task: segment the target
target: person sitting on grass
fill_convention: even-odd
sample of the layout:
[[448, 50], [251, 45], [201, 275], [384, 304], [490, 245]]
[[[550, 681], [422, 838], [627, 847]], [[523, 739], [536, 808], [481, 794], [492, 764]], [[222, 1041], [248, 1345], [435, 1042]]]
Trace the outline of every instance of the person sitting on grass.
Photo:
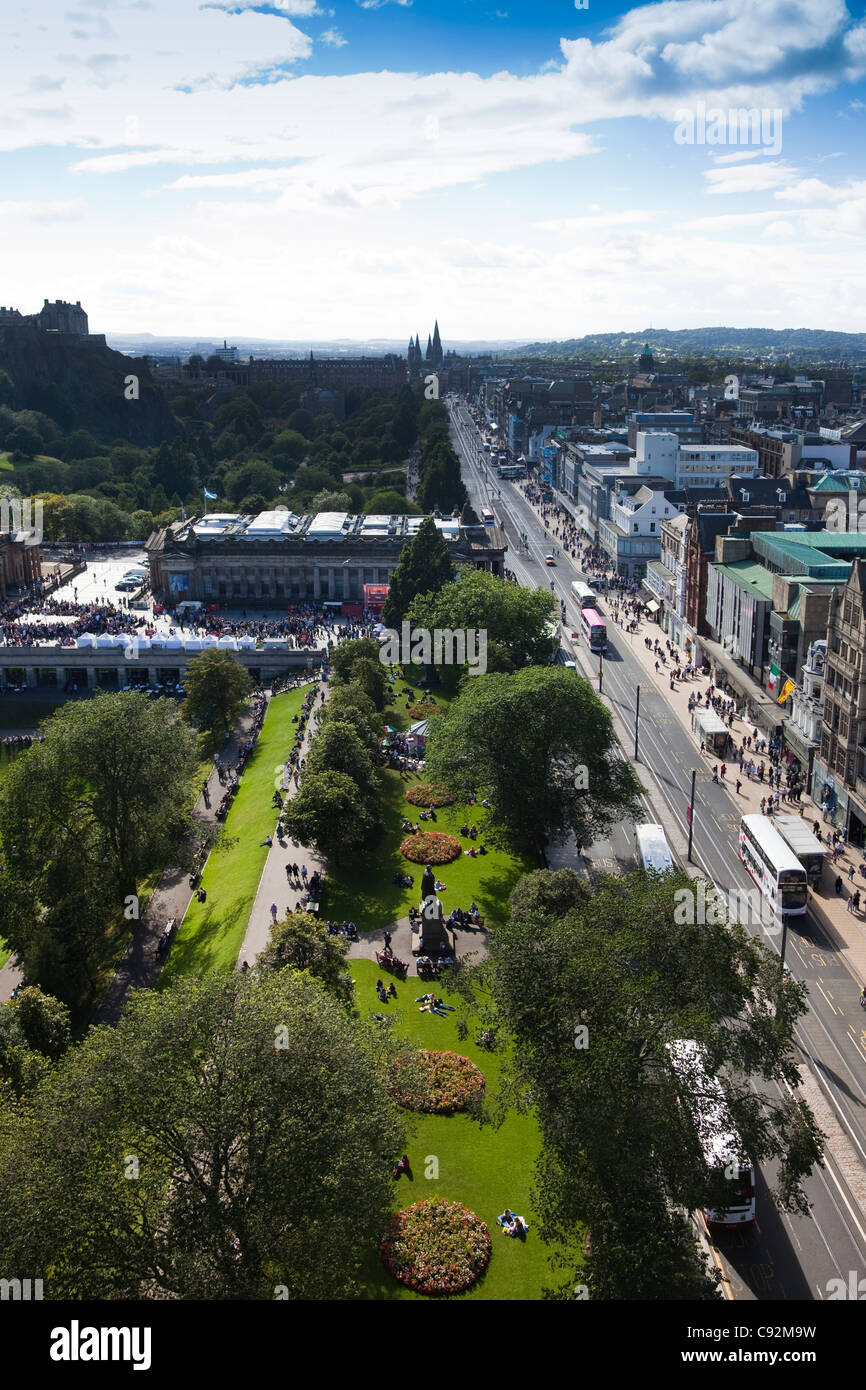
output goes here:
[[405, 1173], [411, 1181], [411, 1171], [410, 1162], [408, 1157], [405, 1153], [396, 1163], [393, 1170], [392, 1177], [396, 1182]]
[[523, 1237], [528, 1230], [528, 1225], [523, 1218], [506, 1208], [505, 1212], [497, 1218], [503, 1233], [514, 1238]]

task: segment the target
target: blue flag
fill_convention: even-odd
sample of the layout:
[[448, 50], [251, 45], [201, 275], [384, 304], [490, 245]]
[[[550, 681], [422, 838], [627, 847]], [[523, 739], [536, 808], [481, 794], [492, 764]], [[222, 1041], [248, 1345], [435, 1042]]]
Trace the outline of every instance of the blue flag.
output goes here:
[[210, 493], [206, 487], [203, 489], [204, 493], [204, 497], [208, 500], [217, 500], [218, 494]]

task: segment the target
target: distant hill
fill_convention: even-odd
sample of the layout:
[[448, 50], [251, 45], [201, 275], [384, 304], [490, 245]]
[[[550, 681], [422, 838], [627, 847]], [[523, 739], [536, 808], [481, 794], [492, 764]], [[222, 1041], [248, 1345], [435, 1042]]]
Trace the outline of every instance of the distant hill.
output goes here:
[[675, 330], [648, 328], [640, 331], [588, 335], [567, 340], [533, 343], [519, 349], [520, 357], [533, 357], [598, 359], [608, 357], [620, 358], [639, 353], [647, 342], [654, 353], [682, 358], [704, 356], [727, 357], [759, 360], [774, 357], [800, 361], [837, 363], [844, 360], [850, 363], [866, 359], [866, 334], [813, 329], [793, 329], [775, 330], [760, 328], [705, 327]]
[[[14, 388], [13, 408], [41, 410], [64, 429], [83, 427], [105, 443], [120, 437], [142, 446], [174, 438], [180, 431], [161, 388], [155, 384], [145, 363], [112, 350], [96, 338], [61, 342], [31, 325], [4, 325], [0, 330], [0, 368], [9, 374]], [[131, 373], [138, 377], [139, 400], [126, 400], [123, 382]]]

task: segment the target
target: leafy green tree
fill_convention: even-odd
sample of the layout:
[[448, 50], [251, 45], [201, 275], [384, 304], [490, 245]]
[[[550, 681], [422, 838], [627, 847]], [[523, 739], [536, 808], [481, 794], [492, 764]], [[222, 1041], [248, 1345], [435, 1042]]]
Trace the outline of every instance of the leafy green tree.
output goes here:
[[412, 541], [402, 550], [398, 564], [391, 576], [383, 614], [383, 621], [393, 629], [397, 629], [407, 615], [413, 600], [418, 596], [438, 593], [454, 580], [455, 572], [447, 542], [436, 527], [432, 518], [426, 517]]
[[67, 1049], [71, 1040], [69, 1011], [61, 1001], [43, 993], [38, 987], [29, 986], [20, 990], [17, 997], [0, 1006], [0, 1099], [16, 1099], [33, 1090], [50, 1069], [51, 1062], [57, 1060]]
[[351, 683], [334, 687], [326, 704], [317, 711], [317, 719], [320, 724], [332, 720], [342, 721], [351, 725], [368, 753], [375, 756], [384, 733], [384, 722], [373, 701], [357, 684]]
[[[529, 665], [542, 666], [550, 661], [559, 643], [556, 598], [547, 591], [526, 589], [481, 570], [464, 566], [457, 581], [447, 584], [431, 595], [421, 594], [410, 602], [406, 616], [413, 625], [431, 631], [435, 629], [456, 631], [473, 629], [486, 634], [488, 670], [511, 670]], [[444, 684], [455, 684], [461, 673], [459, 668], [437, 667], [436, 674]]]
[[362, 689], [378, 711], [383, 709], [386, 701], [387, 681], [384, 668], [379, 658], [380, 654], [378, 643], [369, 638], [359, 638], [342, 643], [331, 653], [330, 666], [335, 688], [345, 684], [351, 683]]
[[366, 501], [363, 506], [363, 513], [367, 515], [421, 515], [421, 508], [415, 503], [407, 499], [405, 492], [400, 491], [393, 487], [387, 487], [375, 491]]
[[374, 796], [379, 786], [379, 781], [369, 752], [351, 723], [331, 718], [324, 722], [306, 758], [306, 775], [328, 772], [344, 773], [352, 779], [363, 793]]
[[249, 701], [252, 683], [249, 673], [231, 653], [211, 648], [192, 658], [187, 668], [184, 684], [186, 695], [182, 708], [184, 718], [202, 732], [209, 731], [215, 744], [232, 728]]
[[20, 453], [29, 458], [41, 452], [43, 448], [43, 441], [40, 436], [34, 429], [18, 426], [7, 434], [4, 443], [7, 450]]
[[332, 511], [341, 512], [348, 511], [350, 507], [350, 500], [348, 492], [323, 489], [316, 493], [311, 502], [311, 510], [315, 512], [325, 512]]
[[509, 675], [491, 674], [470, 679], [451, 706], [448, 719], [434, 722], [427, 739], [427, 771], [432, 780], [442, 781], [460, 794], [480, 791], [493, 802], [488, 823], [492, 836], [539, 853], [549, 837], [561, 838], [573, 832], [579, 844], [587, 844], [626, 816], [637, 813], [640, 785], [629, 764], [617, 759], [610, 715], [586, 681], [563, 668], [530, 667]]
[[0, 1242], [0, 1264], [7, 1269], [46, 1269], [49, 1297], [77, 1299], [176, 1297], [184, 1299], [268, 1299], [281, 1287], [292, 1300], [326, 1300], [359, 1297], [364, 1261], [379, 1239], [394, 1197], [389, 1164], [404, 1142], [403, 1128], [387, 1093], [388, 1038], [351, 1015], [315, 978], [283, 969], [182, 980], [163, 992], [137, 991], [115, 1027], [96, 1028], [56, 1066], [28, 1106], [0, 1112], [0, 1199], [4, 1212]]
[[544, 1148], [539, 1170], [542, 1236], [563, 1242], [579, 1261], [587, 1229], [591, 1236], [580, 1276], [594, 1298], [663, 1299], [713, 1296], [714, 1290], [694, 1253], [694, 1240], [676, 1209], [724, 1208], [731, 1200], [731, 1173], [707, 1167], [695, 1117], [703, 1113], [704, 1139], [721, 1134], [725, 1121], [712, 1119], [704, 1084], [676, 1067], [666, 1044], [693, 1039], [706, 1050], [706, 1075], [720, 1080], [745, 1157], [775, 1164], [777, 1202], [787, 1211], [806, 1212], [802, 1180], [821, 1159], [821, 1134], [807, 1105], [796, 1094], [801, 1081], [789, 1048], [793, 1030], [805, 1010], [805, 986], [780, 975], [777, 957], [735, 923], [681, 924], [674, 893], [696, 891], [694, 882], [682, 873], [660, 876], [640, 873], [605, 879], [591, 894], [570, 869], [523, 879], [513, 895], [507, 920], [490, 939], [490, 957], [476, 980], [493, 999], [499, 1022], [514, 1039], [511, 1099], [532, 1098], [541, 1124]]
[[235, 503], [248, 494], [258, 493], [270, 498], [277, 494], [281, 481], [280, 475], [270, 464], [259, 461], [251, 461], [226, 473], [224, 485], [226, 493]]
[[[46, 741], [35, 744], [11, 765], [0, 789], [0, 829], [6, 865], [5, 884], [26, 885], [34, 905], [53, 907], [58, 897], [92, 873], [105, 885], [119, 911], [126, 896], [135, 893], [138, 879], [172, 861], [191, 827], [187, 807], [191, 779], [197, 763], [195, 739], [178, 718], [172, 700], [151, 701], [142, 692], [99, 693], [90, 701], [66, 704], [40, 726]], [[3, 934], [11, 945], [15, 943], [4, 921]]]
[[284, 970], [305, 971], [320, 981], [329, 994], [348, 1007], [353, 1006], [354, 986], [346, 965], [348, 944], [342, 936], [332, 936], [323, 930], [323, 924], [310, 913], [293, 913], [274, 925], [268, 945], [257, 958], [256, 969], [262, 971]]
[[305, 775], [297, 793], [283, 808], [283, 822], [291, 838], [316, 849], [320, 855], [337, 863], [351, 860], [356, 850], [370, 839], [374, 826], [368, 802], [355, 782], [347, 774], [329, 771]]

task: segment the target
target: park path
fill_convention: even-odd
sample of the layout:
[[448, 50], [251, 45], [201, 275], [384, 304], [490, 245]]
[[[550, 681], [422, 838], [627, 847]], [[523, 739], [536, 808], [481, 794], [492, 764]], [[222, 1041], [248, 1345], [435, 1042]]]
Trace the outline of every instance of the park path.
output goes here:
[[[259, 883], [243, 942], [238, 955], [237, 968], [251, 967], [270, 939], [273, 920], [270, 908], [273, 903], [277, 906], [277, 921], [282, 920], [308, 899], [306, 892], [295, 886], [295, 880], [287, 878], [286, 865], [290, 863], [306, 867], [308, 878], [316, 869], [325, 874], [324, 862], [314, 851], [290, 839], [278, 840], [277, 835], [278, 813], [274, 807], [273, 844], [268, 853]], [[321, 682], [317, 688], [310, 716], [304, 732], [300, 756], [306, 758], [312, 740], [316, 737], [318, 726], [313, 715], [326, 701], [330, 688], [328, 683]], [[284, 770], [282, 780], [284, 799], [294, 797], [297, 789], [293, 778]], [[279, 773], [275, 768], [275, 788]], [[291, 750], [287, 747], [286, 758]]]

